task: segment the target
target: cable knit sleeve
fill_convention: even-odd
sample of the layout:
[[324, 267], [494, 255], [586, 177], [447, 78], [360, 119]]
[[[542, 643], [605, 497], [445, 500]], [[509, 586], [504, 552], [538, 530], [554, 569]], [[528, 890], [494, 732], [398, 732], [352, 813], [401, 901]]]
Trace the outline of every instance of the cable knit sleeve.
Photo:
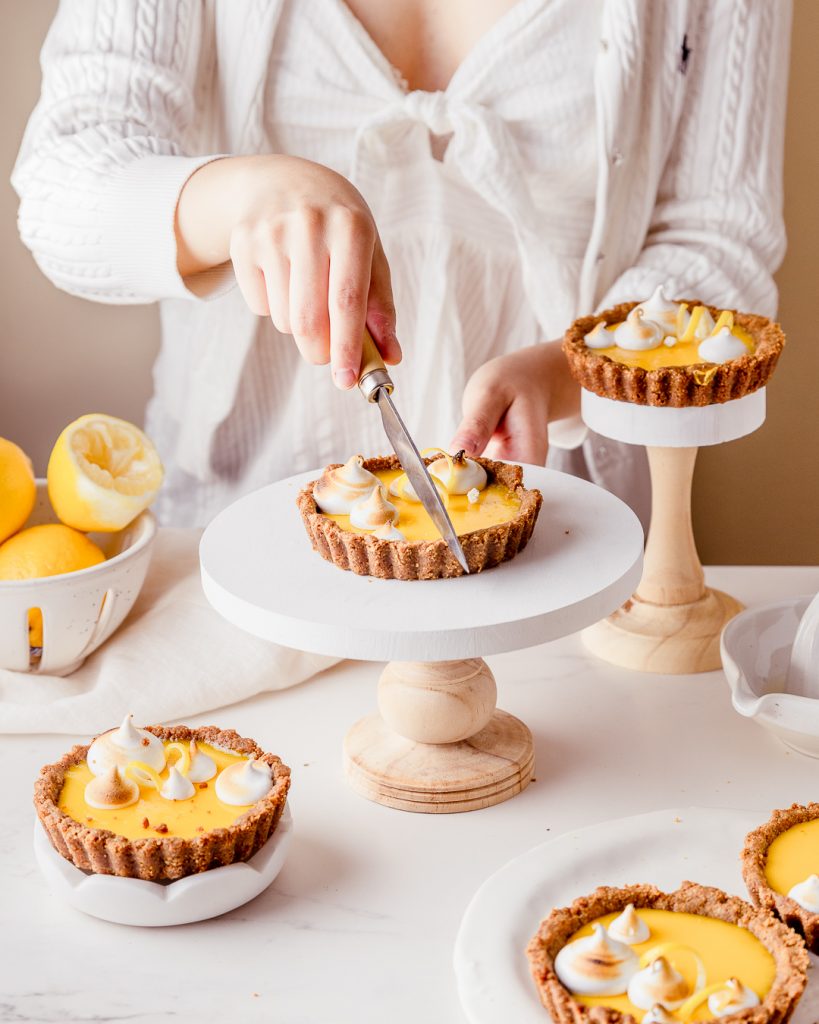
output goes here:
[[688, 39], [691, 50], [686, 70], [685, 97], [670, 153], [664, 168], [644, 245], [636, 263], [616, 280], [600, 303], [600, 308], [648, 296], [658, 284], [667, 284], [669, 296], [698, 298], [721, 306], [733, 306], [771, 316], [776, 313], [777, 291], [772, 276], [784, 257], [785, 236], [782, 212], [782, 172], [791, 8], [789, 0], [711, 0], [701, 6], [699, 23]]
[[229, 275], [225, 269], [198, 276], [189, 288], [177, 272], [174, 215], [179, 194], [188, 176], [214, 156], [197, 155], [193, 137], [202, 116], [195, 101], [201, 86], [203, 10], [200, 0], [62, 0], [41, 55], [43, 78], [41, 98], [29, 121], [11, 181], [21, 199], [18, 218], [20, 235], [46, 276], [60, 288], [85, 298], [112, 303], [136, 303], [222, 291]]

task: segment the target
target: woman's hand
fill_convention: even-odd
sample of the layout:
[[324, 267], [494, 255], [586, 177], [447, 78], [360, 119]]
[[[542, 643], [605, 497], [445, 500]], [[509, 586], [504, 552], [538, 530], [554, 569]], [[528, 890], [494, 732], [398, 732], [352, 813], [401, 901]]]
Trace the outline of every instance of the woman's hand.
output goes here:
[[320, 164], [284, 155], [218, 158], [197, 170], [183, 187], [177, 207], [176, 228], [179, 273], [186, 277], [232, 260], [238, 285], [251, 311], [261, 316], [270, 316], [278, 331], [293, 335], [303, 358], [316, 365], [331, 362], [336, 385], [346, 390], [358, 381], [363, 331], [367, 325], [386, 363], [400, 362], [401, 350], [395, 334], [395, 315], [389, 270], [372, 214], [359, 192], [345, 178]]
[[579, 388], [571, 377], [559, 339], [492, 359], [480, 367], [472, 376], [466, 386], [463, 399], [463, 417], [450, 447], [452, 451], [463, 450], [472, 455], [482, 454], [489, 445], [489, 454], [498, 458], [539, 465], [545, 464], [548, 448], [548, 424], [550, 420], [562, 419], [576, 414], [579, 408]]

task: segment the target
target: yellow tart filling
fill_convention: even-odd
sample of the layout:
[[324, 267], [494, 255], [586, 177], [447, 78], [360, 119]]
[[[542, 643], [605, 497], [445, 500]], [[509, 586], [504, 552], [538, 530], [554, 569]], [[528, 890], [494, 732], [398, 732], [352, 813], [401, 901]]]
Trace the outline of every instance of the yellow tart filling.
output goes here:
[[[441, 494], [457, 535], [461, 535], [512, 520], [520, 510], [520, 497], [499, 483], [491, 483], [478, 492], [477, 501], [470, 501], [469, 495]], [[395, 506], [398, 512], [397, 527], [408, 541], [440, 539], [440, 533], [421, 503], [389, 493], [390, 485], [402, 475], [401, 469], [378, 470], [374, 475], [381, 481], [388, 493], [388, 501]], [[373, 532], [352, 526], [348, 515], [322, 513], [338, 524], [342, 530], [363, 535]]]
[[[684, 977], [687, 990], [683, 1004], [668, 1012], [673, 1021], [701, 1021], [714, 1019], [714, 1013], [709, 1009], [707, 995], [721, 991], [728, 980], [736, 978], [762, 1001], [772, 986], [776, 970], [773, 957], [751, 932], [734, 924], [705, 916], [650, 908], [637, 910], [637, 915], [651, 932], [645, 941], [631, 945], [643, 968], [662, 956], [673, 969]], [[639, 1021], [648, 1013], [646, 1009], [635, 1006], [626, 994], [589, 996], [573, 994], [575, 1001], [590, 1007], [600, 1005], [634, 1015]], [[609, 926], [619, 914], [611, 913], [590, 922], [571, 936], [569, 943], [593, 934], [595, 925]]]
[[[604, 355], [616, 362], [631, 367], [639, 367], [647, 371], [670, 367], [683, 367], [705, 362], [699, 354], [700, 339], [688, 341], [678, 341], [671, 347], [664, 344], [649, 350], [637, 351], [621, 348], [614, 343], [609, 347], [595, 349], [600, 355]], [[730, 333], [745, 345], [749, 354], [754, 354], [755, 346], [752, 336], [741, 327], [734, 325]], [[606, 331], [613, 332], [620, 324], [606, 325]]]
[[768, 848], [764, 872], [771, 889], [782, 895], [788, 895], [795, 886], [803, 882], [812, 875], [819, 874], [819, 819], [814, 819], [791, 827], [775, 838]]
[[[195, 793], [190, 799], [167, 800], [153, 786], [140, 784], [137, 803], [114, 809], [100, 809], [90, 806], [85, 799], [85, 788], [95, 777], [85, 761], [68, 770], [58, 800], [59, 809], [74, 820], [89, 827], [105, 829], [130, 839], [163, 836], [190, 838], [215, 829], [229, 827], [253, 805], [236, 806], [224, 803], [218, 799], [215, 789], [216, 775], [207, 782], [194, 783]], [[214, 760], [218, 773], [230, 765], [250, 759], [199, 741], [198, 750]], [[167, 764], [158, 777], [163, 781], [168, 779], [170, 768]], [[164, 741], [165, 750], [179, 748], [180, 744]]]

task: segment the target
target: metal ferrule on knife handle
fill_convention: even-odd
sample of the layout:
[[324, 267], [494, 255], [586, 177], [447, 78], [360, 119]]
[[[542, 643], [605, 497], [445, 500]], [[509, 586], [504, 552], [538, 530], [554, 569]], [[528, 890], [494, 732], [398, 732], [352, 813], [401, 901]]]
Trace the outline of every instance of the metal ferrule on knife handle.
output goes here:
[[369, 402], [376, 402], [378, 389], [384, 388], [390, 395], [393, 391], [394, 386], [381, 356], [369, 332], [365, 329], [362, 347], [362, 361], [359, 376], [358, 386]]

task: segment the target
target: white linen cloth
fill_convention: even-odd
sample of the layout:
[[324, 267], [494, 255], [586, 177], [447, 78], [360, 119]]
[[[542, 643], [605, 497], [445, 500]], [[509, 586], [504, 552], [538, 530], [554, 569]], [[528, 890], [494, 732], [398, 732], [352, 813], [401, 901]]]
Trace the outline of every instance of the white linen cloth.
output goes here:
[[141, 724], [177, 721], [240, 701], [261, 692], [293, 686], [336, 663], [339, 659], [300, 652], [253, 637], [225, 621], [208, 603], [201, 588], [198, 556], [200, 531], [164, 528], [159, 530], [149, 571], [137, 601], [120, 628], [69, 677], [17, 673], [0, 669], [0, 733], [49, 733], [94, 734], [117, 725], [129, 710]]
[[[173, 223], [176, 200], [187, 177], [216, 153], [263, 153], [275, 145], [315, 148], [356, 180], [384, 219], [382, 229], [402, 270], [395, 287], [412, 342], [395, 377], [402, 410], [421, 443], [447, 443], [442, 413], [453, 423], [470, 359], [554, 336], [578, 313], [648, 295], [662, 282], [671, 294], [773, 315], [777, 300], [772, 274], [784, 254], [781, 169], [790, 17], [789, 0], [602, 0], [602, 4], [520, 0], [473, 50], [443, 93], [402, 93], [377, 50], [340, 0], [96, 0], [63, 0], [43, 51], [43, 92], [27, 130], [12, 182], [21, 196], [20, 233], [45, 273], [63, 289], [103, 302], [142, 302], [162, 299], [163, 345], [155, 370], [156, 394], [146, 419], [170, 472], [158, 509], [165, 521], [200, 523], [233, 498], [270, 480], [383, 444], [375, 424], [364, 425], [358, 396], [334, 392], [325, 369], [302, 366], [293, 346], [246, 310], [227, 267], [186, 283], [177, 272]], [[646, 495], [645, 466], [632, 448], [592, 436], [569, 457], [575, 469], [624, 496]], [[573, 139], [565, 118], [570, 109], [594, 134], [594, 203], [586, 205], [587, 153], [579, 153], [580, 203], [559, 223], [566, 191], [549, 180], [548, 168], [567, 164], [544, 117]], [[436, 215], [440, 227], [463, 201], [469, 209], [470, 243], [442, 232], [437, 249], [426, 242], [397, 256], [391, 214], [397, 210], [405, 223]], [[483, 333], [468, 324], [475, 294], [494, 315]], [[458, 288], [451, 266], [472, 260], [471, 289]], [[395, 143], [412, 147], [406, 173], [389, 157]], [[338, 130], [310, 139], [311, 119]], [[451, 136], [440, 162], [433, 153], [437, 135]], [[284, 79], [307, 90], [301, 97], [278, 90]], [[566, 38], [573, 60], [565, 63], [553, 43]], [[582, 75], [593, 90], [593, 112], [583, 100]], [[423, 276], [423, 288], [410, 281], [411, 267]], [[587, 47], [577, 57], [577, 25]], [[423, 193], [427, 206], [411, 205]]]

